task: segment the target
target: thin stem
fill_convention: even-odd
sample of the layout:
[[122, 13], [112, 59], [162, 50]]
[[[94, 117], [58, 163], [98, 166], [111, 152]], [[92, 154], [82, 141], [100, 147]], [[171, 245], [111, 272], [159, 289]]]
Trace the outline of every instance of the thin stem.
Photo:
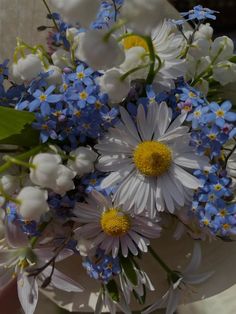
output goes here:
[[[18, 160], [24, 161], [25, 159], [29, 159], [30, 157], [35, 155], [41, 151], [43, 147], [42, 145], [35, 147], [29, 151], [24, 153], [17, 156], [16, 157], [17, 160], [20, 161]], [[13, 164], [11, 160], [6, 161], [4, 164], [0, 166], [0, 173], [2, 173], [8, 170]]]
[[128, 71], [121, 76], [120, 80], [123, 81], [131, 74], [132, 74], [141, 69], [148, 67], [150, 64], [146, 64], [146, 65], [136, 67]]
[[160, 265], [169, 275], [173, 274], [173, 272], [169, 267], [162, 259], [152, 248], [153, 247], [149, 247], [149, 251], [150, 253], [153, 257]]
[[[41, 234], [43, 232], [52, 221], [54, 219], [51, 219], [47, 222], [45, 222], [40, 225], [38, 230]], [[30, 243], [32, 248], [34, 248], [39, 238], [38, 236], [35, 236], [31, 238]]]
[[57, 31], [60, 32], [60, 30], [56, 21], [52, 14], [52, 13], [46, 1], [47, 0], [42, 0], [44, 5], [45, 5], [46, 8], [49, 14], [52, 19], [54, 25]]
[[146, 41], [148, 47], [150, 60], [150, 65], [149, 72], [147, 77], [146, 82], [148, 85], [151, 85], [154, 79], [156, 72], [155, 74], [155, 70], [156, 56], [155, 51], [151, 37], [147, 36], [145, 36], [141, 37]]
[[13, 165], [14, 164], [28, 168], [35, 168], [35, 165], [31, 163], [28, 163], [13, 157], [7, 155], [2, 158], [6, 161], [10, 161]]

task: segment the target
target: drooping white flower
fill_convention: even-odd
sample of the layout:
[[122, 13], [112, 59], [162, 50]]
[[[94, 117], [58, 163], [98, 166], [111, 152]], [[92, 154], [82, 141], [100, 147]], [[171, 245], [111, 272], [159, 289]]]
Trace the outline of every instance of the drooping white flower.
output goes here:
[[30, 173], [30, 178], [33, 183], [42, 187], [51, 189], [57, 193], [63, 195], [68, 191], [74, 189], [73, 179], [76, 175], [76, 173], [67, 167], [62, 164], [62, 161], [60, 156], [56, 154], [45, 153], [41, 153], [33, 157], [32, 162], [35, 168], [31, 168]]
[[216, 66], [213, 67], [213, 78], [217, 81], [223, 86], [236, 81], [236, 64], [229, 61], [221, 61], [223, 62], [219, 62]]
[[208, 166], [208, 158], [197, 156], [189, 145], [190, 136], [188, 127], [182, 125], [185, 119], [186, 115], [181, 115], [172, 122], [172, 110], [164, 103], [159, 104], [151, 103], [146, 114], [143, 106], [139, 104], [136, 125], [126, 110], [122, 106], [120, 110], [122, 122], [114, 128], [109, 129], [108, 133], [99, 142], [95, 147], [101, 155], [98, 161], [97, 168], [103, 172], [112, 172], [102, 182], [101, 187], [105, 188], [117, 185], [118, 188], [115, 194], [116, 201], [124, 204], [125, 208], [133, 209], [136, 215], [142, 213], [145, 208], [148, 209], [150, 217], [154, 217], [157, 211], [163, 211], [167, 208], [172, 214], [177, 206], [183, 206], [189, 198], [189, 189], [193, 190], [199, 187], [200, 181], [185, 169], [201, 169]]
[[209, 42], [212, 38], [214, 29], [213, 31], [213, 28], [209, 25], [211, 24], [207, 23], [205, 24], [201, 24], [198, 31], [196, 32], [195, 36], [195, 40], [200, 39], [207, 39]]
[[166, 314], [174, 314], [184, 293], [191, 289], [192, 286], [198, 285], [204, 282], [212, 276], [214, 272], [209, 272], [201, 274], [196, 274], [196, 272], [200, 266], [201, 262], [201, 250], [200, 243], [195, 242], [191, 260], [189, 264], [184, 271], [180, 273], [178, 272], [179, 279], [175, 282], [172, 282], [169, 289], [160, 300], [159, 300], [142, 312], [142, 314], [147, 314], [152, 313], [156, 310], [166, 308]]
[[39, 75], [43, 70], [42, 64], [41, 61], [37, 55], [31, 54], [29, 54], [24, 57], [25, 58], [21, 57], [16, 63], [13, 64], [13, 69], [12, 71], [13, 79], [16, 75], [16, 79], [20, 79], [23, 81], [29, 81], [33, 79]]
[[71, 65], [71, 57], [69, 52], [61, 48], [59, 48], [53, 53], [51, 57], [54, 65], [62, 69], [64, 69], [66, 67]]
[[34, 187], [29, 186], [27, 187], [22, 188], [17, 197], [17, 200], [21, 202], [20, 203], [18, 210], [21, 216], [26, 220], [33, 220], [37, 221], [40, 219], [41, 215], [48, 211], [49, 209], [47, 201], [48, 197], [48, 195], [47, 191], [39, 189], [40, 188]]
[[152, 30], [161, 20], [165, 15], [165, 1], [161, 0], [130, 0], [125, 2], [121, 9], [121, 18], [125, 19], [129, 27], [135, 32], [141, 34], [150, 35]]
[[58, 85], [62, 83], [62, 72], [60, 68], [54, 65], [50, 65], [46, 70], [45, 72], [48, 72], [49, 76], [45, 78], [45, 81], [50, 85]]
[[0, 178], [0, 183], [3, 189], [6, 193], [10, 195], [14, 193], [18, 187], [18, 178], [15, 176], [10, 175], [6, 174]]
[[86, 60], [86, 61], [93, 69], [98, 70], [106, 70], [120, 65], [124, 60], [125, 56], [124, 51], [116, 40], [112, 34], [109, 38], [105, 38], [106, 34], [106, 30], [90, 30], [83, 35], [80, 39], [80, 51]]
[[133, 255], [137, 255], [139, 250], [143, 252], [147, 252], [149, 243], [150, 243], [149, 238], [157, 238], [160, 234], [161, 228], [156, 220], [152, 221], [144, 216], [142, 215], [132, 215], [127, 212], [125, 207], [121, 206], [118, 202], [113, 203], [110, 197], [105, 197], [99, 192], [94, 191], [89, 194], [89, 198], [85, 201], [88, 203], [77, 203], [74, 213], [77, 217], [78, 222], [82, 225], [74, 232], [82, 238], [92, 240], [95, 247], [100, 247], [107, 254], [111, 253], [114, 258], [118, 255], [119, 251], [121, 251], [123, 256], [127, 258], [129, 250]]
[[100, 1], [98, 0], [51, 0], [52, 4], [54, 5], [57, 10], [61, 14], [65, 21], [69, 22], [70, 23], [74, 23], [79, 22], [82, 27], [89, 27], [92, 21], [94, 21], [98, 12], [98, 10], [100, 6]]
[[73, 159], [69, 159], [68, 162], [67, 166], [74, 171], [80, 176], [84, 176], [83, 175], [94, 171], [94, 164], [98, 156], [93, 150], [87, 147], [80, 147], [70, 153], [70, 157], [74, 158]]
[[227, 170], [231, 177], [232, 176], [235, 180], [236, 178], [236, 149], [229, 159], [227, 163]]
[[214, 59], [214, 63], [227, 60], [233, 56], [234, 49], [234, 45], [233, 40], [226, 36], [220, 36], [222, 37], [217, 37], [214, 41], [211, 47], [211, 58]]
[[130, 89], [130, 83], [129, 78], [127, 78], [123, 80], [121, 78], [124, 73], [123, 73], [118, 69], [114, 68], [105, 72], [103, 76], [101, 76], [99, 80], [99, 84], [101, 88], [101, 91], [108, 94], [109, 98], [112, 103], [118, 103], [120, 102], [127, 96]]

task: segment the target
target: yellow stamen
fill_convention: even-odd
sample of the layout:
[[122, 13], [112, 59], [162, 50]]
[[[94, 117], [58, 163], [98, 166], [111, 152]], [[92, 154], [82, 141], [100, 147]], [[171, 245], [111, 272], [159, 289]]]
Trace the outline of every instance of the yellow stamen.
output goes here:
[[47, 100], [47, 95], [43, 94], [41, 96], [40, 94], [40, 98], [39, 96], [41, 102], [43, 102]]
[[146, 141], [139, 144], [136, 148], [134, 152], [133, 159], [136, 166], [139, 171], [143, 174], [147, 176], [157, 177], [163, 174], [170, 168], [172, 161], [172, 153], [169, 147], [162, 143], [155, 141]]
[[86, 100], [88, 96], [89, 95], [85, 92], [81, 92], [80, 94], [80, 98], [83, 100]]
[[127, 50], [134, 47], [143, 47], [148, 53], [149, 51], [148, 46], [145, 40], [141, 37], [137, 35], [132, 35], [130, 36], [126, 36], [128, 37], [124, 38], [122, 43], [125, 49]]
[[102, 229], [104, 232], [110, 236], [116, 237], [117, 236], [121, 236], [127, 234], [131, 227], [131, 223], [128, 215], [124, 213], [119, 209], [115, 208], [110, 208], [103, 213], [100, 220]]

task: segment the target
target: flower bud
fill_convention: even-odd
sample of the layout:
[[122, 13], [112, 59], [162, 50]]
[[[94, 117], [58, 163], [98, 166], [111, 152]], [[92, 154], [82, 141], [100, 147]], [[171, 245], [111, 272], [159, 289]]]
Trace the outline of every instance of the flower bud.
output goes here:
[[106, 31], [102, 30], [90, 30], [84, 34], [84, 35], [81, 39], [81, 53], [85, 58], [87, 62], [93, 69], [98, 70], [106, 70], [119, 65], [124, 61], [125, 55], [124, 51], [121, 47], [117, 42], [114, 36], [111, 36], [107, 39], [105, 39]]
[[17, 177], [10, 175], [5, 175], [0, 178], [0, 183], [3, 189], [6, 193], [10, 195], [14, 193], [16, 190], [18, 186]]
[[21, 204], [20, 204], [18, 209], [19, 213], [24, 219], [29, 220], [33, 220], [37, 221], [40, 219], [41, 215], [48, 211], [49, 209], [47, 201], [48, 195], [47, 191], [39, 189], [40, 188], [35, 187], [27, 186], [29, 187], [24, 187], [20, 192], [17, 197], [17, 200], [19, 200]]
[[30, 54], [25, 57], [20, 58], [14, 65], [13, 68], [13, 77], [15, 74], [16, 78], [20, 79], [24, 81], [30, 81], [38, 76], [43, 70], [42, 66], [41, 61], [38, 56], [33, 54]]
[[213, 69], [213, 76], [214, 80], [218, 81], [223, 86], [229, 83], [235, 82], [236, 80], [236, 64], [233, 63], [228, 61], [224, 61], [226, 62], [221, 62], [216, 65]]
[[90, 173], [94, 171], [94, 163], [96, 160], [98, 156], [93, 150], [86, 147], [80, 147], [70, 153], [70, 156], [74, 158], [74, 160], [69, 160], [67, 166], [71, 169], [76, 172], [79, 176], [83, 176], [85, 174]]
[[223, 36], [215, 39], [212, 45], [211, 50], [211, 58], [214, 59], [215, 59], [215, 63], [218, 62], [227, 60], [233, 56], [234, 48], [234, 44], [232, 40], [228, 37], [227, 36]]
[[114, 68], [105, 72], [105, 74], [99, 79], [99, 83], [102, 92], [107, 93], [109, 97], [111, 102], [116, 103], [118, 103], [122, 101], [128, 94], [130, 89], [130, 85], [129, 78], [124, 79], [126, 80], [121, 80], [122, 72], [117, 69]]
[[61, 48], [59, 49], [53, 53], [51, 57], [54, 65], [62, 69], [64, 69], [66, 67], [71, 65], [71, 60], [70, 53], [67, 51]]
[[62, 161], [60, 156], [55, 154], [45, 153], [40, 153], [33, 158], [31, 162], [34, 164], [35, 168], [31, 168], [30, 174], [30, 178], [33, 183], [40, 186], [45, 188], [49, 188], [58, 193], [63, 195], [68, 191], [74, 189], [74, 184], [72, 180], [75, 176], [77, 174], [65, 166], [61, 163]]
[[50, 65], [46, 71], [47, 72], [49, 72], [49, 76], [45, 79], [48, 84], [51, 85], [58, 85], [62, 83], [62, 72], [60, 68], [54, 65]]

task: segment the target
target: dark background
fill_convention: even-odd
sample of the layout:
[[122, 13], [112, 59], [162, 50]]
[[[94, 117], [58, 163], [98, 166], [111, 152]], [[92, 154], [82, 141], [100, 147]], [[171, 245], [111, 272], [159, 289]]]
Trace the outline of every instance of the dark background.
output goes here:
[[220, 12], [216, 15], [217, 17], [216, 21], [209, 21], [215, 31], [214, 34], [216, 36], [222, 35], [226, 35], [232, 38], [236, 45], [236, 0], [179, 0], [168, 0], [181, 12], [190, 10], [193, 6], [201, 4], [203, 6]]

